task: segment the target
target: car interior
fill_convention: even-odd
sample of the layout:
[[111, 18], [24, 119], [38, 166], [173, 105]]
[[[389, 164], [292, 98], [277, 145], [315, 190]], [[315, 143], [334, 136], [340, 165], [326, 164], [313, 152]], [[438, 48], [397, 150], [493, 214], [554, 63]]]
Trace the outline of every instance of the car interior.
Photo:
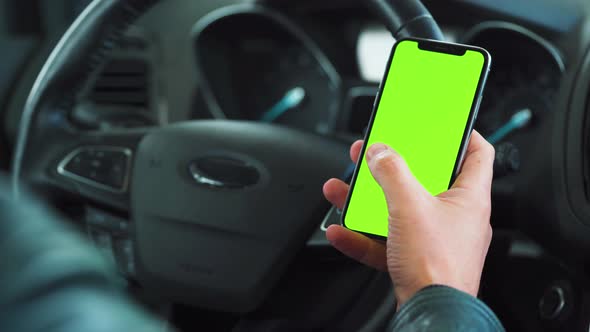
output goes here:
[[0, 0], [0, 170], [7, 175], [15, 197], [28, 190], [55, 210], [94, 245], [118, 272], [121, 288], [139, 304], [167, 323], [163, 330], [193, 331], [209, 325], [216, 331], [387, 331], [397, 308], [388, 274], [356, 263], [333, 249], [324, 236], [330, 224], [339, 224], [341, 211], [330, 206], [321, 193], [322, 184], [331, 177], [349, 180], [353, 169], [348, 153], [349, 145], [364, 136], [392, 46], [400, 37], [422, 37], [483, 47], [492, 55], [492, 65], [475, 127], [496, 149], [492, 195], [492, 223], [494, 234], [483, 275], [479, 297], [496, 313], [508, 331], [588, 331], [590, 324], [590, 53], [590, 3], [586, 0], [323, 0], [213, 0], [201, 1], [179, 0]]

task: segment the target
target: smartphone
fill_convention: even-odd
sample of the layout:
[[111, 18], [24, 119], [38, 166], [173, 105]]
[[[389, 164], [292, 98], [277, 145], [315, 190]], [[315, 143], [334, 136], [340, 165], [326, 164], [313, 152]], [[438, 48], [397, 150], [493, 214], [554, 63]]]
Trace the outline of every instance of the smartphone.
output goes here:
[[398, 41], [393, 47], [374, 106], [361, 154], [353, 175], [346, 204], [342, 214], [342, 223], [344, 227], [374, 238], [386, 238], [388, 231], [388, 211], [383, 191], [372, 176], [365, 160], [366, 147], [378, 142], [387, 144], [396, 150], [404, 159], [415, 177], [434, 196], [449, 189], [459, 172], [477, 114], [492, 58], [486, 50], [472, 46], [428, 40], [409, 38]]

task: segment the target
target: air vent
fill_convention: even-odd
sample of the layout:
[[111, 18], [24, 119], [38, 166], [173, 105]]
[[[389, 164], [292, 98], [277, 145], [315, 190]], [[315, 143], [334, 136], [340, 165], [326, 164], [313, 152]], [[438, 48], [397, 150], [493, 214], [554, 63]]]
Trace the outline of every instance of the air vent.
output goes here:
[[96, 105], [122, 106], [142, 108], [148, 110], [149, 106], [150, 95], [149, 90], [149, 67], [146, 61], [139, 59], [113, 59], [105, 65], [93, 85], [88, 98]]

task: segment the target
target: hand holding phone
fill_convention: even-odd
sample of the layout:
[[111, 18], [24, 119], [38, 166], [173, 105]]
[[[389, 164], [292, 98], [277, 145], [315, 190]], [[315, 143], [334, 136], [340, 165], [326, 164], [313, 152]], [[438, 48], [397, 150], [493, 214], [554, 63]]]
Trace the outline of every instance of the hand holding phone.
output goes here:
[[[451, 189], [437, 196], [432, 196], [412, 175], [406, 163], [392, 149], [385, 153], [375, 150], [380, 144], [368, 147], [367, 164], [389, 204], [386, 223], [391, 229], [387, 244], [337, 225], [329, 226], [326, 236], [335, 248], [355, 260], [379, 270], [388, 271], [394, 284], [394, 292], [400, 306], [422, 288], [434, 284], [450, 286], [477, 297], [482, 270], [492, 234], [490, 224], [491, 186], [493, 171], [494, 149], [479, 133], [473, 132], [462, 169]], [[324, 192], [327, 199], [338, 208], [343, 208], [350, 187], [336, 178], [325, 183]], [[351, 148], [351, 159], [358, 162], [363, 142], [358, 140]]]
[[345, 227], [372, 237], [387, 238], [387, 206], [382, 190], [372, 176], [365, 160], [366, 147], [376, 143], [384, 143], [390, 146], [404, 159], [413, 175], [431, 195], [437, 195], [449, 189], [459, 172], [474, 124], [491, 61], [488, 52], [480, 48], [470, 46], [417, 39], [407, 39], [397, 42], [392, 51], [389, 62], [373, 112], [359, 161], [352, 180], [348, 197], [343, 213], [342, 222]]
[[[350, 187], [339, 180], [330, 180], [324, 187], [325, 196], [339, 208], [343, 208], [343, 225], [351, 230], [333, 224], [326, 232], [332, 245], [345, 254], [367, 265], [390, 272], [399, 306], [422, 288], [434, 284], [447, 285], [476, 296], [483, 266], [491, 238], [490, 215], [491, 188], [494, 154], [492, 146], [476, 133], [470, 138], [490, 64], [489, 54], [484, 50], [468, 46], [410, 39], [398, 42], [393, 51], [363, 146], [356, 142], [351, 149], [351, 158], [358, 163]], [[389, 234], [387, 244], [369, 238], [383, 239]], [[463, 171], [459, 173], [465, 154], [467, 156]]]

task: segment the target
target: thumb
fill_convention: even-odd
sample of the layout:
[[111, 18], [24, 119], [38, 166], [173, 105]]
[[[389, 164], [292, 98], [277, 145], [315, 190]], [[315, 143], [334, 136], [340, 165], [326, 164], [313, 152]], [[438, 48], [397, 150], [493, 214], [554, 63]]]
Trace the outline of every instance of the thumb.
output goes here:
[[366, 154], [366, 158], [368, 166], [373, 176], [383, 190], [385, 195], [390, 213], [399, 207], [416, 206], [415, 204], [429, 194], [414, 176], [400, 154], [385, 144], [377, 143], [369, 147]]

